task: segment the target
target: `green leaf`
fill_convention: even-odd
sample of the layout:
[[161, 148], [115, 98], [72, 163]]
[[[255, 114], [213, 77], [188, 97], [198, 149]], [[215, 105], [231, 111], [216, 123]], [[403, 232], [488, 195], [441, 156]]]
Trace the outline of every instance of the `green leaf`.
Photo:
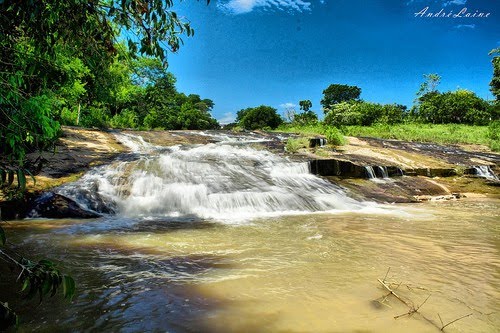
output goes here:
[[32, 173], [28, 170], [25, 170], [26, 173], [30, 176], [33, 181], [34, 185], [36, 185], [36, 179]]
[[65, 275], [64, 274], [62, 285], [63, 283], [63, 293], [65, 298], [69, 298], [71, 300], [74, 295], [75, 291], [75, 282], [72, 277]]
[[56, 266], [54, 264], [54, 263], [48, 260], [44, 259], [43, 259], [38, 262], [40, 266], [41, 265], [46, 267], [44, 268], [48, 268]]
[[21, 292], [25, 291], [29, 287], [30, 283], [28, 278], [27, 277], [24, 281], [23, 285], [21, 289]]
[[26, 178], [25, 174], [22, 169], [17, 169], [18, 188], [23, 191], [26, 189]]

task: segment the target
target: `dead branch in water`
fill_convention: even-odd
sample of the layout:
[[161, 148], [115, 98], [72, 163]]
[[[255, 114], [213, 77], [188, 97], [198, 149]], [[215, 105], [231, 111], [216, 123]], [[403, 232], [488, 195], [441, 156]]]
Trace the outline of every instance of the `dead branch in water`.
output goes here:
[[[390, 270], [390, 266], [384, 278], [385, 279], [378, 279], [377, 278], [378, 282], [390, 293], [384, 296], [382, 303], [386, 301], [388, 296], [392, 295], [402, 303], [406, 305], [409, 309], [407, 313], [395, 316], [394, 319], [406, 316], [410, 316], [416, 313], [418, 313], [421, 317], [441, 331], [443, 331], [448, 326], [460, 320], [473, 315], [473, 312], [458, 318], [451, 321], [446, 324], [444, 324], [442, 319], [438, 312], [439, 319], [441, 322], [441, 327], [436, 323], [423, 315], [419, 311], [422, 306], [426, 303], [432, 294], [431, 294], [416, 308], [411, 300], [407, 300], [395, 293], [395, 291], [403, 284], [400, 281], [395, 288], [391, 288], [392, 284], [397, 284], [395, 283], [388, 283], [386, 280]], [[428, 290], [424, 288], [420, 288], [418, 289]], [[412, 289], [407, 286], [410, 291]]]
[[411, 304], [402, 298], [393, 291], [385, 282], [380, 279], [378, 279], [378, 282], [383, 285], [386, 290], [400, 301], [410, 308], [413, 308], [413, 304]]
[[438, 316], [441, 322], [442, 327], [440, 329], [442, 332], [444, 329], [444, 328], [460, 320], [470, 316], [474, 314], [473, 313], [469, 313], [469, 314], [463, 316], [451, 321], [445, 325], [444, 325], [441, 317], [438, 312]]

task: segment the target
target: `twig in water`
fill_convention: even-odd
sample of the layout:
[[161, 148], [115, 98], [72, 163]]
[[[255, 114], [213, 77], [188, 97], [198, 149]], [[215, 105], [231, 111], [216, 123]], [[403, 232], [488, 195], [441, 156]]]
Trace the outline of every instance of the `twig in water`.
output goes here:
[[392, 267], [389, 267], [383, 280], [385, 282], [391, 268]]
[[390, 287], [385, 284], [385, 282], [379, 279], [378, 278], [379, 283], [381, 283], [387, 291], [403, 303], [410, 308], [414, 308], [414, 306], [406, 301], [394, 292]]
[[[440, 329], [442, 332], [444, 329], [444, 328], [460, 320], [470, 316], [474, 314], [472, 313], [468, 313], [470, 314], [465, 315], [454, 320], [450, 322], [445, 325], [443, 325]], [[443, 322], [441, 318], [438, 313], [438, 315], [441, 321], [441, 324], [443, 324]]]

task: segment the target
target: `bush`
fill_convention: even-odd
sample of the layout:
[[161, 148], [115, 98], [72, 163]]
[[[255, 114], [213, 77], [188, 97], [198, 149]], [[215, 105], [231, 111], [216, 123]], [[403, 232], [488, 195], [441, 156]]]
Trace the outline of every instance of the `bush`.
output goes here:
[[343, 102], [331, 106], [331, 108], [327, 111], [327, 115], [325, 116], [324, 123], [329, 126], [334, 126], [338, 127], [344, 125], [362, 125], [362, 114], [357, 110], [355, 108], [356, 103], [348, 102]]
[[331, 127], [326, 130], [325, 134], [327, 141], [328, 144], [333, 145], [339, 146], [347, 144], [346, 143], [346, 139], [338, 129], [334, 127]]
[[304, 137], [300, 137], [302, 138], [289, 138], [286, 143], [285, 147], [287, 152], [296, 153], [299, 149], [303, 148], [307, 148], [309, 145], [309, 139]]
[[486, 125], [491, 119], [495, 119], [494, 113], [494, 108], [489, 105], [489, 103], [479, 97], [473, 92], [464, 89], [460, 89], [452, 92], [441, 93], [434, 91], [426, 94], [419, 98], [418, 103], [412, 111], [418, 120], [425, 122], [439, 124], [451, 123], [477, 125]]
[[73, 126], [77, 125], [78, 112], [77, 110], [73, 111], [70, 110], [66, 107], [64, 107], [61, 112], [60, 117], [60, 121], [62, 125], [69, 125]]
[[314, 124], [318, 122], [318, 118], [316, 114], [312, 111], [303, 111], [305, 112], [295, 115], [293, 122], [295, 124], [299, 125], [303, 125]]
[[116, 114], [111, 118], [110, 123], [111, 127], [116, 128], [136, 128], [138, 125], [138, 115], [134, 112], [132, 110], [126, 109], [125, 110], [121, 112], [118, 114]]
[[376, 103], [364, 102], [344, 102], [332, 106], [329, 110], [324, 121], [326, 125], [339, 127], [342, 126], [349, 126], [358, 125], [369, 126], [375, 123], [382, 123], [393, 124], [402, 122], [404, 115], [406, 111], [406, 107], [402, 105], [392, 104], [384, 105]]
[[238, 116], [239, 124], [246, 129], [250, 130], [261, 129], [268, 127], [274, 129], [278, 127], [283, 121], [281, 117], [277, 114], [277, 109], [267, 106], [262, 105], [254, 108], [250, 108], [238, 111]]
[[95, 106], [89, 106], [86, 108], [81, 110], [80, 125], [84, 127], [88, 127], [107, 128], [109, 125], [110, 116], [109, 115], [109, 111], [107, 108], [100, 106], [101, 107]]

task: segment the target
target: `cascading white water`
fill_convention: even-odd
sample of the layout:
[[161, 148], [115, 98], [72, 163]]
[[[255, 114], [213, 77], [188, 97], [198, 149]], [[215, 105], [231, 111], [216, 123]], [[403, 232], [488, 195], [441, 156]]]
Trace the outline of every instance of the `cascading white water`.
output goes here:
[[499, 179], [491, 169], [489, 166], [483, 165], [481, 166], [475, 166], [474, 169], [476, 173], [477, 176], [488, 179], [493, 180], [499, 180]]
[[58, 191], [94, 211], [104, 206], [119, 215], [131, 217], [195, 217], [205, 219], [210, 219], [238, 221], [266, 216], [320, 212], [365, 211], [380, 210], [374, 204], [358, 202], [348, 197], [340, 187], [310, 173], [308, 163], [293, 162], [267, 151], [254, 149], [246, 146], [226, 144], [211, 144], [182, 147], [174, 146], [160, 151], [140, 138], [130, 135], [119, 135], [119, 139], [138, 155], [135, 161], [121, 162], [94, 170], [75, 183], [64, 186]]
[[365, 166], [365, 168], [367, 175], [369, 179], [375, 179], [376, 177], [375, 171], [373, 167], [371, 166]]

